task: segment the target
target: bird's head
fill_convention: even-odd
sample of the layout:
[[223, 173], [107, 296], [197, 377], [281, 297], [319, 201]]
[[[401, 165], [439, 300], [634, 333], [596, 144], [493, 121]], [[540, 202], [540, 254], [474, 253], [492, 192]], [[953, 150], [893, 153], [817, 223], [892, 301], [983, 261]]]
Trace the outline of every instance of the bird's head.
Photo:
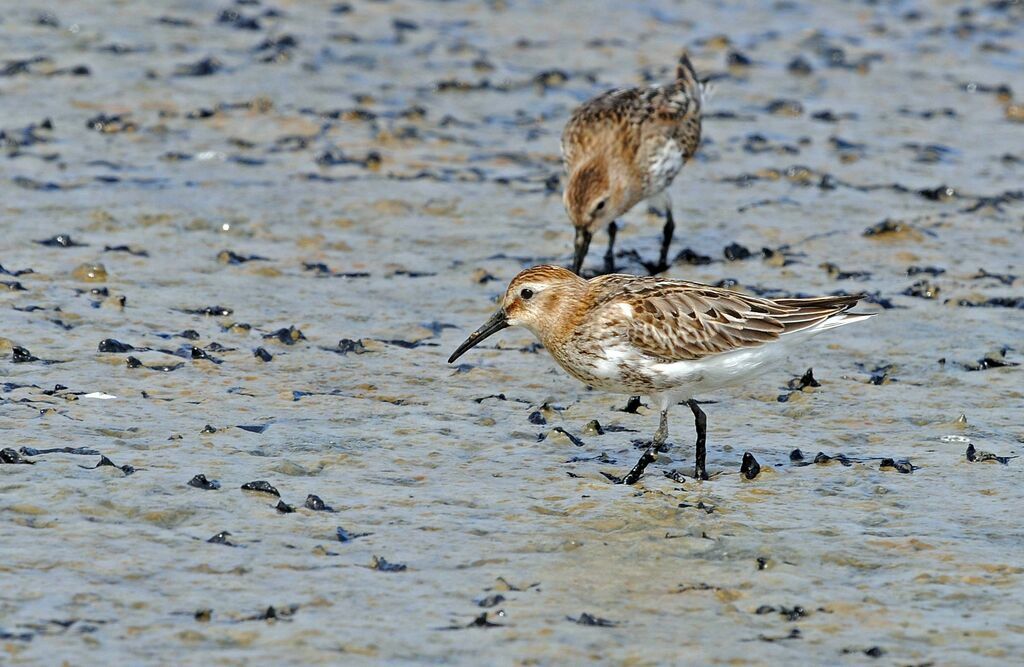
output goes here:
[[578, 291], [586, 285], [585, 281], [565, 268], [548, 265], [540, 265], [521, 271], [509, 284], [498, 309], [490, 319], [474, 332], [457, 348], [448, 361], [452, 363], [468, 350], [495, 333], [510, 326], [521, 326], [529, 330], [543, 340], [546, 335], [563, 323], [564, 309], [579, 304]]
[[598, 230], [606, 226], [625, 211], [625, 190], [611, 172], [608, 160], [600, 157], [588, 162], [573, 171], [570, 175], [563, 195], [563, 199], [567, 213], [575, 229], [574, 258], [573, 271], [578, 274], [586, 255], [592, 236]]

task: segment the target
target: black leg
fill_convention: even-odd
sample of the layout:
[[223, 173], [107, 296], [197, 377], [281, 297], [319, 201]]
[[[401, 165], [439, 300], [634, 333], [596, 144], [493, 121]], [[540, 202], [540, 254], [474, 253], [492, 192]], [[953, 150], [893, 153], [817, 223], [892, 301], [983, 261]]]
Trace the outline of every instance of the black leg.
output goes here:
[[689, 399], [687, 403], [694, 415], [695, 419], [696, 438], [695, 451], [695, 477], [701, 480], [705, 480], [709, 479], [706, 470], [706, 416], [694, 399]]
[[614, 246], [617, 230], [617, 225], [614, 220], [609, 223], [607, 230], [609, 239], [607, 251], [604, 257], [605, 267], [605, 272], [610, 273], [614, 272]]
[[641, 477], [648, 465], [656, 460], [656, 455], [652, 446], [646, 450], [639, 460], [629, 472], [621, 479], [609, 477], [613, 481], [617, 483], [629, 485], [635, 484]]
[[663, 230], [663, 237], [659, 259], [659, 267], [662, 272], [668, 269], [668, 256], [669, 248], [673, 237], [675, 226], [670, 204], [666, 209], [666, 221]]
[[623, 478], [607, 473], [601, 473], [614, 483], [632, 485], [639, 480], [648, 465], [657, 459], [657, 452], [663, 450], [668, 434], [667, 414], [667, 409], [661, 412], [659, 426], [650, 445], [635, 465]]

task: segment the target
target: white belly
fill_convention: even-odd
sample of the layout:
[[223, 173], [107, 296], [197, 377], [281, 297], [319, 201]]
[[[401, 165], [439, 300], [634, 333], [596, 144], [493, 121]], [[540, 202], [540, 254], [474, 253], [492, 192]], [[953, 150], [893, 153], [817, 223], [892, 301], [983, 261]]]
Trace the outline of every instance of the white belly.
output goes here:
[[724, 388], [740, 385], [756, 377], [769, 370], [786, 356], [785, 346], [779, 343], [775, 343], [753, 348], [743, 349], [719, 354], [699, 360], [652, 364], [651, 372], [662, 377], [664, 386], [672, 385], [687, 389], [684, 393], [701, 394]]
[[669, 139], [653, 156], [649, 165], [649, 194], [652, 195], [665, 189], [672, 181], [684, 164], [683, 152], [676, 141]]

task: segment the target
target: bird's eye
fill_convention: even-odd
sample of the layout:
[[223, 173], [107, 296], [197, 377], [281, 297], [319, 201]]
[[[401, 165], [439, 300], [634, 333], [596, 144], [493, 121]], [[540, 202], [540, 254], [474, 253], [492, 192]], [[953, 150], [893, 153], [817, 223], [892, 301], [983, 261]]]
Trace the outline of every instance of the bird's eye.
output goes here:
[[531, 289], [527, 288], [523, 288], [520, 292], [520, 296], [523, 300], [527, 300], [531, 299], [534, 293]]

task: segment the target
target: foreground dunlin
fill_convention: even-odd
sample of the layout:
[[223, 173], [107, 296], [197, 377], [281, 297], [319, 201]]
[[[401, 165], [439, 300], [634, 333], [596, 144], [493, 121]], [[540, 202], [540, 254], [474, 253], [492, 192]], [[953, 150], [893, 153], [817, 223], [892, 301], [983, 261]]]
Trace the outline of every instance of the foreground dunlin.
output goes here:
[[573, 271], [579, 274], [594, 232], [607, 225], [609, 242], [605, 260], [606, 273], [614, 270], [614, 243], [617, 230], [616, 219], [645, 198], [666, 216], [659, 260], [648, 268], [655, 273], [667, 268], [668, 252], [674, 230], [671, 201], [666, 190], [684, 164], [697, 150], [701, 133], [702, 86], [687, 55], [683, 54], [677, 66], [675, 82], [667, 86], [611, 90], [588, 101], [575, 110], [563, 131], [561, 147], [568, 180], [563, 194], [565, 206], [576, 233], [575, 239]]
[[544, 264], [524, 270], [511, 281], [496, 313], [453, 352], [449, 364], [489, 336], [509, 326], [523, 326], [535, 335], [564, 370], [587, 385], [613, 393], [647, 395], [660, 410], [660, 423], [650, 447], [631, 472], [615, 481], [634, 484], [668, 436], [668, 410], [684, 400], [695, 415], [697, 438], [694, 476], [707, 480], [705, 461], [706, 421], [694, 395], [741, 384], [766, 370], [815, 333], [867, 319], [873, 315], [847, 312], [863, 295], [828, 296], [809, 298], [763, 299], [699, 283], [615, 274], [586, 280], [563, 268]]

